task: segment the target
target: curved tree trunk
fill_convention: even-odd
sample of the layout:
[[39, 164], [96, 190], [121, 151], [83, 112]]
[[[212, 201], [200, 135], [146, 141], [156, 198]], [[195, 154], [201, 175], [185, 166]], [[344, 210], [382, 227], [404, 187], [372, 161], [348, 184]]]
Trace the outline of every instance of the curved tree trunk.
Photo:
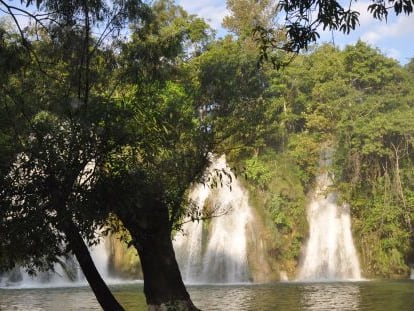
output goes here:
[[139, 254], [144, 278], [144, 292], [149, 310], [153, 311], [160, 310], [194, 311], [199, 311], [192, 302], [183, 282], [176, 259], [171, 238], [171, 227], [168, 215], [168, 208], [161, 204], [154, 208], [147, 210], [136, 222], [129, 219], [121, 219], [133, 238], [133, 242]]
[[65, 224], [62, 229], [66, 236], [70, 248], [75, 255], [85, 276], [101, 307], [106, 311], [123, 311], [124, 309], [118, 302], [113, 295], [99, 273], [92, 259], [88, 248], [78, 231], [76, 225], [72, 223]]

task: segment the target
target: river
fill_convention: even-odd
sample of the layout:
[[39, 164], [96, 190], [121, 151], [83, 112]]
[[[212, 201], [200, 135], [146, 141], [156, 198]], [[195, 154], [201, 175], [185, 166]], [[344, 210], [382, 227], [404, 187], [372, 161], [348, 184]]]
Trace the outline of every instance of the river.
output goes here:
[[[305, 283], [291, 282], [257, 285], [244, 284], [236, 285], [207, 285], [187, 286], [190, 294], [195, 304], [203, 310], [216, 310], [235, 311], [250, 310], [254, 311], [277, 310], [287, 311], [294, 310], [336, 310], [397, 311], [414, 310], [414, 281], [410, 280], [402, 281], [382, 281]], [[101, 310], [92, 293], [88, 287], [66, 287], [64, 288], [48, 288], [0, 289], [0, 311], [50, 311]], [[139, 283], [112, 285], [112, 290], [127, 310], [146, 310], [145, 300], [142, 291], [143, 285]]]

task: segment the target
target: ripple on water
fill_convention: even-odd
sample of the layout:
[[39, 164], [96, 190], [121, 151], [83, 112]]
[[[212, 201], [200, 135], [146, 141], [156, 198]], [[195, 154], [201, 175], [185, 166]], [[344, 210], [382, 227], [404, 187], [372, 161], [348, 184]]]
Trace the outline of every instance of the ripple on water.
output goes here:
[[[229, 286], [215, 285], [201, 285], [188, 287], [191, 296], [196, 306], [205, 311], [272, 311], [276, 310], [287, 311], [299, 311], [327, 310], [352, 311], [356, 310], [367, 311], [412, 311], [414, 304], [414, 281], [373, 281], [371, 282], [311, 283], [288, 282], [263, 285], [233, 285]], [[0, 311], [56, 311], [101, 310], [89, 288], [73, 288], [4, 290], [0, 289]], [[127, 311], [138, 311], [146, 309], [142, 283], [141, 284], [117, 285], [112, 288], [115, 295], [124, 306]]]
[[308, 310], [359, 310], [360, 302], [360, 290], [358, 285], [350, 283], [351, 284], [340, 283], [338, 284], [322, 283], [310, 284], [304, 285], [301, 297], [301, 304], [303, 309]]

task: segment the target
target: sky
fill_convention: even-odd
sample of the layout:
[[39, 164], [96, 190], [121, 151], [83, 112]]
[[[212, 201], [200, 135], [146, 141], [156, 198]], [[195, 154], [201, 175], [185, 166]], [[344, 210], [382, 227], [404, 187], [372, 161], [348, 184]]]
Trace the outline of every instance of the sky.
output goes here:
[[[373, 0], [358, 0], [353, 5], [354, 9], [360, 12], [360, 26], [349, 35], [345, 35], [339, 32], [321, 32], [321, 37], [318, 42], [332, 42], [337, 46], [342, 48], [349, 44], [354, 44], [360, 39], [377, 48], [386, 56], [396, 59], [404, 66], [410, 59], [414, 57], [414, 14], [409, 16], [403, 15], [396, 17], [391, 13], [387, 22], [375, 20], [367, 11], [368, 6]], [[226, 0], [176, 0], [177, 4], [181, 5], [184, 9], [190, 13], [195, 14], [205, 19], [213, 28], [217, 30], [217, 37], [221, 37], [225, 36], [226, 32], [221, 26], [222, 19], [229, 13], [226, 7]], [[20, 1], [14, 0], [11, 2], [19, 7]], [[5, 15], [0, 12], [0, 16]]]
[[[349, 35], [345, 35], [339, 32], [322, 32], [319, 42], [334, 42], [334, 44], [342, 48], [349, 44], [354, 44], [360, 39], [374, 47], [378, 48], [384, 55], [396, 59], [403, 65], [409, 62], [410, 59], [414, 57], [414, 14], [409, 16], [401, 15], [395, 18], [394, 14], [390, 14], [387, 22], [375, 20], [367, 11], [367, 7], [372, 1], [364, 0], [360, 0], [353, 4], [354, 9], [361, 13], [359, 18], [360, 24], [358, 28]], [[222, 37], [226, 34], [225, 30], [221, 27], [221, 22], [224, 16], [230, 15], [226, 8], [226, 0], [177, 0], [177, 3], [190, 13], [195, 14], [207, 20], [212, 27], [218, 31], [217, 37]]]

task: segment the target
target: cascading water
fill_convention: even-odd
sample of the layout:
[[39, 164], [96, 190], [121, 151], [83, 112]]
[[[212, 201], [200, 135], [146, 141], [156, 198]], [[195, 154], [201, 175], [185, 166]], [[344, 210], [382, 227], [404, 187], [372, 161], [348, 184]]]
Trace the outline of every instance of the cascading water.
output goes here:
[[[71, 286], [86, 285], [86, 281], [75, 258], [72, 256], [69, 257], [54, 265], [54, 271], [39, 272], [34, 276], [30, 276], [22, 267], [16, 267], [12, 270], [6, 273], [0, 274], [0, 287], [26, 288], [39, 287], [54, 287]], [[116, 279], [112, 279], [108, 271], [109, 257], [105, 241], [102, 241], [101, 243], [91, 248], [90, 251], [92, 258], [101, 276], [108, 282], [116, 282]]]
[[225, 155], [213, 160], [206, 174], [223, 171], [227, 172], [221, 175], [221, 185], [214, 187], [202, 184], [195, 185], [189, 196], [200, 209], [214, 209], [215, 213], [222, 214], [218, 217], [213, 217], [207, 220], [185, 223], [182, 229], [182, 233], [177, 234], [174, 245], [183, 278], [187, 283], [225, 283], [248, 282], [250, 278], [249, 273], [247, 255], [247, 239], [246, 235], [247, 227], [252, 217], [251, 209], [248, 203], [248, 196], [237, 179], [227, 166]]
[[66, 286], [77, 283], [80, 277], [79, 270], [76, 268], [77, 264], [74, 259], [70, 257], [54, 265], [54, 271], [43, 271], [39, 272], [34, 276], [29, 275], [22, 267], [16, 267], [10, 271], [7, 272], [0, 275], [0, 287], [21, 288], [51, 287], [59, 287]]
[[[201, 275], [202, 259], [203, 229], [203, 220], [190, 222], [183, 225], [182, 231], [175, 238], [174, 243], [174, 247], [177, 255], [177, 259], [179, 263], [182, 276], [186, 282], [197, 282]], [[195, 203], [198, 208], [203, 207], [212, 190], [206, 185], [198, 184], [190, 191], [190, 198]]]
[[[86, 281], [80, 268], [78, 263], [73, 255], [70, 255], [66, 258], [61, 258], [60, 262], [54, 264], [53, 271], [39, 271], [33, 276], [29, 275], [24, 268], [16, 266], [10, 271], [0, 274], [0, 287], [51, 287], [68, 286], [85, 285]], [[98, 271], [107, 283], [114, 283], [119, 282], [119, 278], [113, 278], [109, 272], [110, 256], [107, 245], [108, 240], [96, 231], [96, 237], [100, 237], [101, 241], [99, 244], [89, 249], [92, 258]], [[89, 188], [91, 181], [90, 177], [92, 176], [95, 166], [95, 161], [93, 160], [86, 164], [84, 168], [79, 175], [77, 179], [77, 183], [82, 186]], [[20, 162], [26, 160], [27, 156], [25, 154], [21, 154], [17, 157], [16, 164], [17, 168]], [[20, 182], [25, 183], [24, 179]]]
[[307, 210], [310, 232], [303, 261], [296, 280], [305, 281], [332, 280], [357, 280], [361, 279], [360, 267], [356, 251], [353, 242], [351, 227], [350, 210], [347, 204], [337, 205], [337, 195], [329, 189], [333, 183], [333, 177], [328, 172], [331, 151], [326, 151], [321, 160], [320, 167], [322, 172], [317, 178], [315, 191]]

